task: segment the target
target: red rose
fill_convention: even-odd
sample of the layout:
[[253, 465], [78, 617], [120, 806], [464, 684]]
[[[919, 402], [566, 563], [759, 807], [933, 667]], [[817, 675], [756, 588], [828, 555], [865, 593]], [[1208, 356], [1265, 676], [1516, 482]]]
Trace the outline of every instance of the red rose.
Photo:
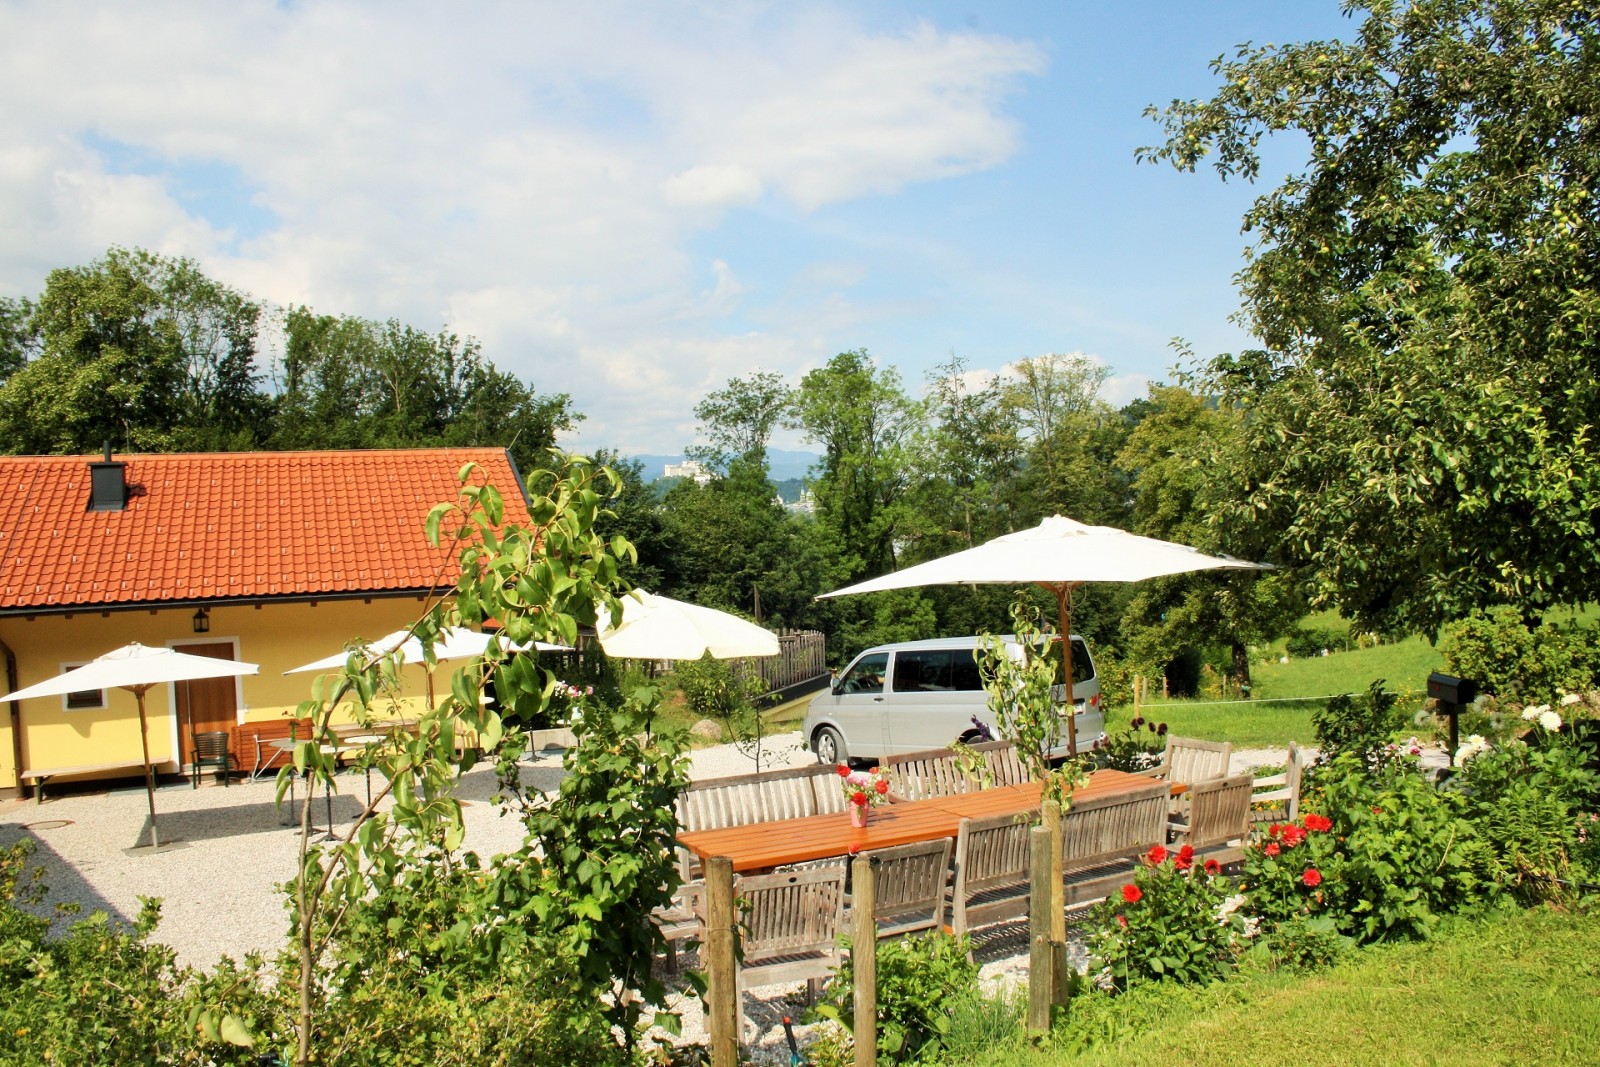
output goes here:
[[1302, 881], [1304, 885], [1310, 888], [1314, 888], [1320, 885], [1322, 881], [1322, 874], [1315, 868], [1308, 868], [1302, 876]]
[[1371, 810], [1374, 815], [1378, 815], [1383, 813], [1383, 808], [1374, 806]]
[[1307, 830], [1317, 832], [1329, 832], [1332, 828], [1332, 820], [1323, 815], [1309, 814], [1303, 820]]
[[1131, 904], [1139, 902], [1142, 898], [1143, 894], [1141, 889], [1137, 885], [1131, 884], [1126, 884], [1122, 889], [1122, 895], [1125, 902]]
[[1216, 875], [1220, 873], [1221, 869], [1220, 863], [1214, 859], [1206, 859], [1204, 866], [1205, 872], [1209, 875]]
[[1179, 859], [1192, 862], [1194, 855], [1194, 850], [1191, 844], [1184, 844], [1180, 849], [1178, 853]]
[[1287, 847], [1293, 847], [1301, 843], [1306, 835], [1306, 831], [1298, 826], [1292, 824], [1285, 827], [1282, 833], [1283, 844]]
[[1116, 918], [1119, 925], [1125, 928], [1129, 925], [1126, 916], [1122, 915], [1118, 915]]
[[1192, 866], [1193, 860], [1192, 855], [1187, 857], [1180, 853], [1174, 859], [1174, 865], [1175, 869], [1181, 872], [1188, 871]]
[[1268, 842], [1263, 849], [1264, 854], [1270, 857], [1279, 855], [1280, 849], [1276, 842]]
[[873, 766], [868, 771], [869, 775], [876, 777], [880, 772], [880, 766]]
[[850, 774], [850, 770], [847, 764], [843, 763], [837, 764], [836, 772], [841, 778], [846, 777]]
[[1146, 861], [1152, 866], [1157, 866], [1164, 862], [1168, 856], [1168, 850], [1163, 846], [1158, 844], [1152, 847], [1146, 855]]
[[867, 806], [869, 798], [864, 791], [857, 791], [850, 796], [850, 802], [859, 806]]
[[1278, 837], [1282, 830], [1281, 824], [1274, 823], [1269, 826], [1268, 831], [1269, 837], [1275, 839]]
[[880, 795], [884, 795], [888, 793], [889, 789], [889, 784], [886, 779], [878, 779], [874, 787], [876, 792]]

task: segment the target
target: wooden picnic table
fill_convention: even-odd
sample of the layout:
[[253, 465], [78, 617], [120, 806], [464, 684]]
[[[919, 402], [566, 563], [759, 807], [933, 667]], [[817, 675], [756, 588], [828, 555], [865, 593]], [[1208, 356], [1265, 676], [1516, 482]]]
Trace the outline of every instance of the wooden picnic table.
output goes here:
[[[988, 789], [965, 794], [883, 805], [871, 811], [868, 827], [853, 828], [847, 813], [826, 814], [719, 829], [681, 832], [677, 841], [703, 861], [716, 855], [731, 859], [734, 872], [764, 871], [787, 864], [847, 856], [856, 851], [876, 849], [957, 836], [961, 820], [1037, 809], [1041, 803], [1042, 785], [1036, 782]], [[1109, 769], [1093, 772], [1087, 785], [1073, 793], [1077, 801], [1148, 788], [1153, 780], [1144, 776]]]

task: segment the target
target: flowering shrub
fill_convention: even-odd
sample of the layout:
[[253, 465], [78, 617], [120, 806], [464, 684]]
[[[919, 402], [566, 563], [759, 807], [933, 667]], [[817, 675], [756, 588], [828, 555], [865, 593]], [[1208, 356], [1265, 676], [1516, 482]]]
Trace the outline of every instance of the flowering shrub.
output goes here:
[[1193, 849], [1186, 845], [1174, 852], [1158, 845], [1147, 853], [1133, 880], [1095, 908], [1093, 919], [1098, 930], [1091, 936], [1090, 961], [1114, 987], [1123, 989], [1140, 982], [1166, 978], [1188, 983], [1210, 981], [1228, 972], [1236, 938], [1223, 906], [1230, 887], [1214, 860], [1197, 866]]
[[1132, 772], [1139, 772], [1157, 765], [1164, 750], [1168, 724], [1146, 720], [1140, 715], [1130, 721], [1127, 731], [1110, 734], [1103, 752], [1106, 765], [1110, 768]]
[[1466, 799], [1457, 792], [1435, 788], [1412, 759], [1402, 757], [1371, 770], [1359, 756], [1347, 754], [1319, 773], [1313, 805], [1328, 814], [1338, 862], [1328, 861], [1335, 878], [1322, 868], [1325, 904], [1344, 932], [1363, 942], [1427, 937], [1441, 915], [1485, 906], [1495, 901], [1500, 891], [1494, 854], [1468, 815]]
[[881, 767], [873, 767], [867, 771], [852, 771], [846, 764], [842, 763], [836, 766], [847, 803], [859, 806], [874, 806], [886, 800], [889, 789], [888, 777]]
[[[1522, 736], [1497, 745], [1469, 743], [1458, 754], [1459, 774], [1450, 787], [1464, 795], [1468, 814], [1491, 847], [1500, 866], [1499, 877], [1519, 899], [1532, 900], [1565, 895], [1564, 881], [1596, 869], [1578, 838], [1579, 816], [1600, 807], [1600, 777], [1587, 767], [1585, 753], [1578, 747], [1560, 712], [1543, 703], [1522, 708], [1518, 721], [1527, 727]], [[1561, 708], [1570, 715], [1585, 715], [1580, 697], [1562, 697]]]
[[1269, 925], [1283, 924], [1297, 918], [1317, 915], [1328, 911], [1331, 894], [1338, 879], [1342, 860], [1339, 842], [1332, 834], [1333, 821], [1325, 816], [1310, 812], [1297, 821], [1270, 825], [1264, 839], [1252, 845], [1245, 853], [1243, 889], [1247, 896], [1250, 913]]

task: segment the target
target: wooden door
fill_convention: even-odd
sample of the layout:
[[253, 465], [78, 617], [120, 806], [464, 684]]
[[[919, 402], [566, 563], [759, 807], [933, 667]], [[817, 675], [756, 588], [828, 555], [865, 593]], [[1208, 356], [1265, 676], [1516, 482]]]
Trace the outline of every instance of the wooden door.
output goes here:
[[[177, 698], [178, 726], [183, 750], [188, 753], [192, 722], [192, 732], [227, 731], [237, 724], [237, 679], [232, 677], [198, 679], [173, 683]], [[178, 645], [175, 650], [186, 654], [232, 661], [235, 657], [232, 642]]]

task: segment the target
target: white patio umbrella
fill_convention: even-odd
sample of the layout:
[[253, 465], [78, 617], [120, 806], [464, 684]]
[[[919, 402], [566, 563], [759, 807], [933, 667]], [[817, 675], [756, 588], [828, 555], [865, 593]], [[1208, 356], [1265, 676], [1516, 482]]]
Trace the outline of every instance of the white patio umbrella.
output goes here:
[[257, 664], [184, 654], [169, 648], [150, 648], [137, 643], [131, 643], [99, 657], [87, 664], [0, 698], [0, 702], [110, 688], [125, 689], [135, 694], [139, 716], [143, 760], [149, 804], [151, 849], [160, 848], [154, 800], [154, 781], [149, 754], [145, 693], [153, 686], [172, 682], [256, 674], [259, 668]]
[[716, 659], [773, 656], [781, 651], [777, 636], [766, 629], [724, 611], [702, 607], [635, 589], [622, 597], [623, 613], [621, 622], [613, 629], [604, 620], [598, 629], [599, 642], [607, 655], [621, 658], [695, 660], [708, 652]]
[[[444, 631], [442, 640], [434, 644], [435, 659], [440, 662], [481, 657], [498, 635], [481, 633], [463, 628], [451, 628]], [[398, 650], [404, 664], [425, 662], [422, 642], [406, 630], [399, 630], [379, 638], [362, 646], [369, 652], [385, 654]], [[342, 669], [350, 653], [346, 650], [288, 670], [286, 674]], [[546, 642], [534, 642], [528, 645], [506, 644], [511, 651], [524, 652], [532, 649], [540, 651], [571, 651], [570, 647]]]
[[[1071, 592], [1085, 582], [1131, 582], [1207, 569], [1271, 570], [1270, 565], [1205, 554], [1191, 547], [1137, 535], [1112, 527], [1086, 525], [1059, 515], [1045, 519], [1037, 527], [1004, 535], [972, 548], [821, 595], [819, 599], [855, 594], [942, 584], [1037, 584], [1056, 595], [1059, 617], [1059, 640], [1071, 636]], [[1064, 651], [1063, 660], [1069, 707], [1073, 685], [1071, 656]], [[1069, 753], [1076, 754], [1075, 730], [1068, 730]]]

